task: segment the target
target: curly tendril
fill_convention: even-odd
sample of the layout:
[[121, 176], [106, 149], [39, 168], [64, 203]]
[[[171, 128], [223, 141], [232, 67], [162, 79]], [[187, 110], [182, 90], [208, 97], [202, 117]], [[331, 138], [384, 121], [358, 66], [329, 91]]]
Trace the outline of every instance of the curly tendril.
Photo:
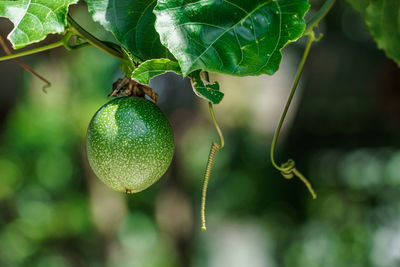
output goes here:
[[206, 197], [208, 185], [212, 168], [213, 163], [215, 158], [216, 152], [220, 149], [224, 147], [224, 139], [221, 131], [216, 121], [215, 116], [213, 111], [213, 107], [211, 102], [209, 102], [209, 109], [212, 121], [215, 127], [220, 138], [221, 145], [220, 143], [220, 145], [215, 142], [212, 142], [209, 155], [206, 169], [205, 173], [203, 186], [202, 190], [201, 211], [201, 222], [202, 224], [201, 229], [206, 232], [205, 206], [206, 208]]
[[279, 171], [280, 171], [283, 177], [287, 179], [291, 179], [295, 176], [299, 178], [306, 186], [312, 196], [315, 200], [317, 196], [310, 183], [295, 167], [295, 162], [291, 159], [279, 166], [275, 163], [274, 154], [275, 146], [277, 142], [279, 134], [287, 113], [294, 95], [302, 73], [304, 65], [308, 56], [312, 43], [320, 41], [323, 35], [321, 33], [318, 38], [315, 35], [314, 29], [318, 27], [319, 23], [328, 13], [333, 6], [336, 0], [326, 0], [319, 11], [315, 15], [307, 24], [307, 27], [303, 35], [308, 37], [307, 43], [301, 60], [297, 73], [288, 98], [280, 119], [278, 126], [275, 131], [270, 151], [270, 156], [272, 165]]
[[302, 71], [310, 50], [312, 43], [319, 40], [315, 36], [314, 30], [307, 34], [308, 38], [306, 47], [304, 52], [293, 84], [290, 93], [283, 111], [277, 128], [274, 134], [273, 140], [271, 145], [270, 156], [272, 164], [277, 170], [281, 172], [282, 176], [287, 179], [291, 179], [295, 176], [299, 178], [306, 186], [311, 195], [314, 199], [318, 198], [310, 183], [295, 167], [295, 162], [291, 159], [279, 166], [275, 163], [274, 154], [275, 146], [277, 142], [281, 129], [289, 108], [294, 95], [301, 76]]
[[299, 178], [306, 186], [308, 190], [312, 196], [313, 200], [317, 198], [317, 194], [315, 192], [312, 186], [309, 181], [305, 178], [305, 176], [300, 173], [295, 167], [295, 163], [294, 160], [290, 159], [289, 160], [281, 165], [280, 169], [282, 176], [286, 179], [291, 179], [295, 176]]

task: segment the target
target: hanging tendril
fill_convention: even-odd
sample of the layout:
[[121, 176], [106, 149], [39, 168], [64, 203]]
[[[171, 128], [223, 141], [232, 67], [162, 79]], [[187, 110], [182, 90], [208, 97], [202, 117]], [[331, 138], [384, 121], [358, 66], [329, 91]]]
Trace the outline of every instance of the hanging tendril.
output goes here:
[[213, 163], [215, 158], [216, 152], [220, 149], [224, 147], [224, 139], [221, 131], [216, 121], [215, 116], [213, 111], [213, 107], [211, 102], [209, 102], [209, 109], [212, 120], [213, 123], [217, 131], [220, 138], [220, 145], [215, 142], [212, 142], [209, 155], [206, 169], [205, 173], [203, 186], [202, 190], [201, 211], [201, 225], [202, 223], [201, 229], [206, 232], [206, 221], [205, 217], [206, 199], [207, 190], [211, 172]]
[[320, 41], [323, 35], [321, 33], [318, 38], [315, 35], [314, 29], [317, 28], [321, 20], [326, 16], [333, 6], [336, 0], [326, 0], [320, 9], [315, 15], [309, 22], [303, 36], [308, 36], [307, 44], [302, 57], [298, 70], [287, 101], [285, 107], [283, 111], [277, 128], [274, 134], [270, 152], [270, 156], [272, 164], [277, 170], [279, 170], [284, 178], [289, 179], [293, 178], [295, 176], [299, 178], [306, 186], [312, 196], [315, 200], [317, 196], [309, 181], [295, 168], [295, 163], [291, 158], [286, 162], [280, 166], [277, 165], [274, 158], [274, 152], [278, 137], [285, 118], [299, 82], [300, 78], [304, 65], [309, 53], [312, 43], [315, 42]]
[[311, 185], [307, 178], [303, 175], [295, 168], [295, 164], [294, 160], [290, 159], [286, 162], [279, 166], [275, 163], [274, 154], [275, 146], [277, 142], [282, 126], [289, 108], [299, 82], [304, 65], [309, 53], [311, 46], [313, 42], [318, 40], [315, 36], [314, 30], [307, 34], [308, 38], [306, 47], [296, 75], [295, 80], [293, 84], [287, 101], [283, 111], [277, 128], [274, 135], [271, 147], [270, 154], [271, 161], [274, 167], [281, 172], [282, 176], [287, 179], [291, 179], [295, 176], [297, 177], [305, 184], [313, 199], [317, 199], [317, 195]]

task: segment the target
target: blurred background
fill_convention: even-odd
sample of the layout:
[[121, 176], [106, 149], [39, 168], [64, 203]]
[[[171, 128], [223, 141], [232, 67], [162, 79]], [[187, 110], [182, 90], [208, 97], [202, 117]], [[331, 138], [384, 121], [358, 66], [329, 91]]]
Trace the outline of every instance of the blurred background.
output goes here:
[[[161, 180], [143, 192], [132, 195], [116, 193], [104, 186], [89, 169], [85, 154], [85, 135], [89, 121], [98, 108], [108, 101], [112, 83], [121, 76], [119, 61], [91, 47], [68, 53], [63, 47], [22, 59], [53, 83], [46, 94], [42, 92], [42, 82], [25, 71], [13, 61], [0, 62], [0, 266], [50, 266], [231, 267], [274, 267], [369, 266], [392, 267], [400, 265], [400, 69], [378, 49], [362, 23], [358, 14], [344, 1], [339, 1], [320, 28], [325, 37], [313, 47], [277, 148], [277, 162], [283, 162], [290, 158], [295, 159], [299, 170], [307, 176], [318, 193], [318, 200], [312, 200], [304, 185], [298, 179], [286, 180], [270, 165], [269, 156], [270, 144], [304, 47], [304, 39], [284, 49], [281, 69], [273, 76], [238, 78], [215, 76], [210, 77], [219, 81], [226, 98], [215, 108], [215, 113], [226, 138], [226, 147], [218, 152], [208, 191], [207, 207], [208, 231], [200, 231], [200, 202], [202, 181], [211, 141], [218, 139], [209, 117], [207, 104], [193, 94], [189, 82], [174, 74], [168, 74], [154, 79], [151, 85], [160, 96], [159, 106], [167, 115], [174, 129], [176, 150], [172, 165]], [[70, 7], [73, 17], [93, 34], [103, 39], [113, 39], [91, 20], [85, 4]], [[12, 23], [0, 17], [0, 33], [4, 37], [12, 30]], [[50, 36], [44, 43], [58, 40], [60, 36]]]

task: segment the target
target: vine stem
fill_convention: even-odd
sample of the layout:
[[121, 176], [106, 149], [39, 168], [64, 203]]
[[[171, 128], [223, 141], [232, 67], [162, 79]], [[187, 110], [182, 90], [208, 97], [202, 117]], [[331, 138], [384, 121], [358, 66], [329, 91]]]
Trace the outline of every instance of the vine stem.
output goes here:
[[202, 191], [201, 208], [201, 225], [202, 223], [201, 229], [206, 232], [206, 221], [205, 217], [206, 199], [207, 190], [212, 167], [216, 152], [220, 149], [224, 147], [224, 138], [221, 130], [215, 118], [215, 116], [213, 110], [213, 106], [211, 102], [209, 102], [209, 110], [213, 124], [216, 129], [220, 139], [220, 144], [219, 146], [216, 142], [212, 142], [212, 143], [208, 160], [205, 175]]
[[115, 48], [104, 42], [103, 42], [88, 32], [83, 28], [68, 14], [67, 20], [70, 26], [72, 31], [79, 36], [95, 47], [119, 59], [123, 59], [123, 53]]
[[[123, 54], [115, 44], [107, 42], [103, 42], [92, 35], [84, 29], [68, 14], [67, 19], [69, 27], [65, 33], [65, 36], [60, 40], [50, 44], [17, 53], [9, 54], [5, 56], [0, 57], [0, 61], [4, 61], [38, 53], [62, 46], [63, 46], [68, 50], [74, 50], [88, 46], [89, 44], [119, 59], [123, 59]], [[74, 34], [88, 42], [73, 46], [69, 45], [69, 41]]]
[[0, 61], [3, 61], [29, 55], [34, 54], [45, 51], [62, 46], [63, 46], [65, 41], [64, 38], [56, 42], [48, 44], [44, 46], [39, 47], [24, 51], [17, 53], [15, 53], [0, 57]]
[[309, 34], [310, 32], [314, 30], [314, 28], [318, 26], [320, 22], [328, 13], [333, 6], [336, 0], [326, 0], [320, 9], [310, 20], [307, 24], [307, 27], [305, 31], [305, 35]]

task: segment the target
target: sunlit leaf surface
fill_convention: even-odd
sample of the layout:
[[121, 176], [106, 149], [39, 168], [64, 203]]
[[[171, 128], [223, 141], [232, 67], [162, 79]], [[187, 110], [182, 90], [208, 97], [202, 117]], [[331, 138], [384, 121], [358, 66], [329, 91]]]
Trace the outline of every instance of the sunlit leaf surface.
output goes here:
[[240, 76], [266, 74], [272, 75], [279, 67], [282, 55], [281, 50], [286, 44], [299, 38], [305, 29], [305, 24], [303, 17], [309, 7], [307, 0], [280, 0], [276, 1], [254, 0], [243, 1], [239, 0], [173, 0], [159, 0], [154, 11], [157, 17], [155, 28], [161, 36], [161, 41], [179, 61], [184, 76], [195, 70], [201, 69], [211, 72], [228, 74]]
[[8, 36], [8, 38], [15, 48], [21, 48], [27, 45], [43, 40], [48, 34], [57, 33], [61, 33], [64, 31], [66, 23], [66, 16], [69, 5], [78, 2], [78, 0], [66, 0], [62, 1], [56, 0], [26, 0], [8, 1], [0, 0], [0, 17], [7, 17], [13, 22], [14, 28]]

